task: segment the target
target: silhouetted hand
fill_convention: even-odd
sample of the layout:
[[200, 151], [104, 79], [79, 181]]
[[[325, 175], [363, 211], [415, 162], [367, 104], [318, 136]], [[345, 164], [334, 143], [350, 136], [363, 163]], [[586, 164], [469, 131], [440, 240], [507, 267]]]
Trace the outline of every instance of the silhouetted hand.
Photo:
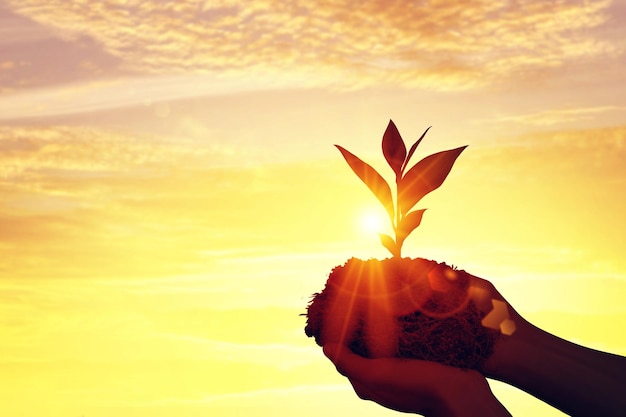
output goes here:
[[526, 321], [502, 296], [489, 281], [472, 276], [472, 299], [484, 313], [488, 314], [483, 321], [487, 326], [501, 326], [501, 335], [497, 338], [492, 355], [481, 365], [481, 371], [485, 376], [505, 382], [521, 389], [571, 416], [581, 417], [586, 416], [618, 417], [626, 415], [626, 357], [587, 348], [552, 335]]
[[337, 371], [349, 379], [355, 391], [360, 398], [374, 401], [385, 407], [403, 412], [422, 414], [427, 417], [511, 417], [509, 413], [492, 393], [486, 380], [479, 372], [472, 370], [463, 370], [427, 361], [389, 358], [367, 359], [353, 353], [344, 346], [336, 344], [326, 344], [323, 353], [336, 365]]
[[403, 412], [418, 413], [428, 417], [502, 417], [511, 415], [491, 392], [485, 376], [502, 381], [517, 387], [572, 416], [581, 417], [600, 415], [604, 417], [622, 417], [626, 407], [626, 357], [584, 347], [557, 337], [538, 328], [527, 321], [512, 307], [489, 281], [470, 275], [470, 298], [483, 316], [482, 325], [499, 331], [492, 353], [480, 366], [480, 370], [464, 370], [429, 361], [391, 358], [366, 359], [353, 353], [343, 345], [326, 343], [323, 351], [335, 365], [338, 371], [349, 379], [355, 391], [360, 398], [374, 401], [388, 408]]

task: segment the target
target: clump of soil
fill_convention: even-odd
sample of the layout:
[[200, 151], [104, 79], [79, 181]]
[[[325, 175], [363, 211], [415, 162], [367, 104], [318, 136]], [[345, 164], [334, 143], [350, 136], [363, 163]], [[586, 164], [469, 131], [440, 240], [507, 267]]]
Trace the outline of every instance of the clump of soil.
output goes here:
[[367, 358], [388, 357], [423, 359], [457, 367], [479, 369], [481, 365], [491, 354], [498, 332], [481, 325], [482, 315], [469, 297], [470, 277], [465, 271], [454, 269], [444, 264], [420, 258], [393, 258], [381, 260], [372, 259], [365, 261], [353, 257], [344, 264], [333, 269], [322, 292], [314, 295], [307, 309], [307, 319], [305, 333], [321, 346], [328, 342], [336, 342], [349, 346], [353, 352]]

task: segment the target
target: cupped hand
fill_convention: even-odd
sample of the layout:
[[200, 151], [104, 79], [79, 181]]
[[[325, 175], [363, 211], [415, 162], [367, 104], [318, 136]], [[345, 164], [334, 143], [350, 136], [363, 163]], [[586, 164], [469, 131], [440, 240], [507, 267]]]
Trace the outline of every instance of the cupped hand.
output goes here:
[[385, 407], [402, 412], [422, 414], [427, 417], [510, 417], [510, 414], [492, 393], [486, 380], [479, 372], [446, 366], [438, 363], [420, 360], [388, 358], [367, 359], [353, 353], [347, 347], [337, 344], [325, 344], [324, 353], [335, 365], [339, 373], [347, 377], [360, 398], [373, 401]]

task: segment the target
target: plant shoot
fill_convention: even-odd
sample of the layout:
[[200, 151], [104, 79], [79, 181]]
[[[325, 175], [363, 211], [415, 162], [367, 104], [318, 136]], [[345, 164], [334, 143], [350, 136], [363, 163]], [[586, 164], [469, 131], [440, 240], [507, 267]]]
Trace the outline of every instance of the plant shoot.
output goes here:
[[407, 170], [410, 160], [418, 146], [430, 128], [426, 130], [407, 152], [406, 146], [394, 122], [390, 120], [382, 138], [382, 149], [384, 157], [395, 175], [396, 191], [394, 200], [391, 189], [387, 181], [371, 166], [341, 146], [335, 145], [356, 175], [362, 180], [378, 199], [388, 213], [395, 238], [385, 234], [379, 234], [383, 246], [390, 251], [393, 257], [401, 257], [401, 248], [408, 235], [420, 225], [425, 209], [410, 211], [423, 197], [440, 186], [448, 175], [457, 158], [466, 146], [439, 152], [425, 157]]

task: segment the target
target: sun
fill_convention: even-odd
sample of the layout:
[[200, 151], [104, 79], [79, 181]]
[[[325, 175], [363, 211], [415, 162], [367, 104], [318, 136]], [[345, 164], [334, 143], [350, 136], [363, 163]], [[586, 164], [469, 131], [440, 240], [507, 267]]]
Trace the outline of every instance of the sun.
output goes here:
[[380, 211], [372, 209], [363, 209], [357, 217], [357, 227], [360, 232], [365, 234], [369, 234], [380, 233], [384, 231], [385, 225], [385, 218], [384, 213], [380, 213]]

